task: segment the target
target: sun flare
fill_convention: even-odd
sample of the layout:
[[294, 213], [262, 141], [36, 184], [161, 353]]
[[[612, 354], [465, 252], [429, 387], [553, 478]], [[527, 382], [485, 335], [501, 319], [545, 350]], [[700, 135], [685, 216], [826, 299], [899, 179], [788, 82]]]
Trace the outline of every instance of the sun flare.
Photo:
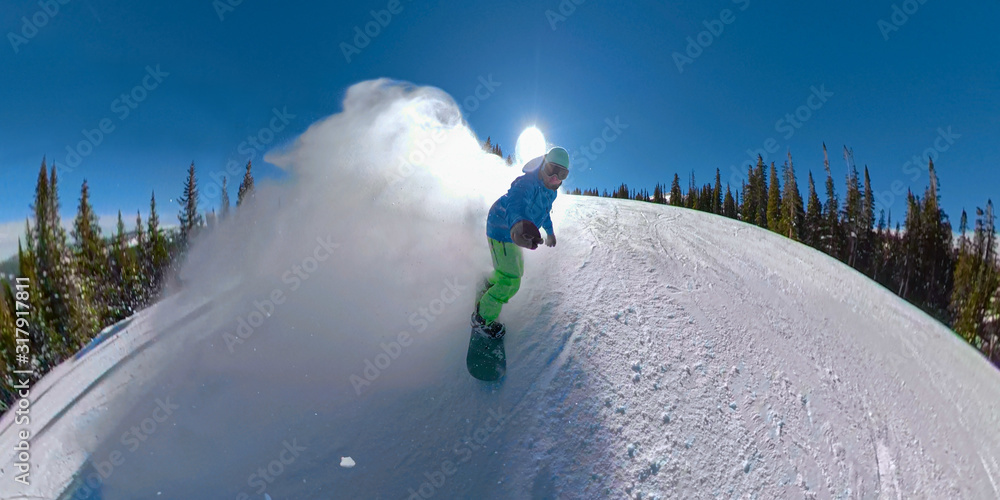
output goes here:
[[521, 133], [517, 141], [515, 148], [515, 159], [517, 164], [520, 165], [531, 159], [545, 154], [546, 150], [546, 143], [545, 138], [541, 131], [534, 126], [530, 126]]

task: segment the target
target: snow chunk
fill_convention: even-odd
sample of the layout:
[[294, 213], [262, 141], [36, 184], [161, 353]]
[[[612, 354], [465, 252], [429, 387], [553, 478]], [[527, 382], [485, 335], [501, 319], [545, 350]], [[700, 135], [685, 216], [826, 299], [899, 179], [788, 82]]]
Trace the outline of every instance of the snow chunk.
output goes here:
[[346, 468], [351, 468], [355, 466], [356, 464], [354, 460], [350, 457], [341, 457], [341, 461], [340, 466]]

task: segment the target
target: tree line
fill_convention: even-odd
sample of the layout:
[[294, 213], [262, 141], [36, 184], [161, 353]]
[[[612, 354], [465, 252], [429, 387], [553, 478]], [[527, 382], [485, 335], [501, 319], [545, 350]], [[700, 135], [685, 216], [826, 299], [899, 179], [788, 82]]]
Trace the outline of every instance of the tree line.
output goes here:
[[646, 190], [633, 190], [623, 183], [611, 192], [576, 188], [571, 194], [640, 200], [704, 211], [756, 225], [817, 249], [845, 263], [947, 325], [996, 365], [1000, 366], [1000, 266], [997, 253], [997, 238], [992, 201], [976, 209], [972, 228], [965, 209], [961, 215], [957, 239], [948, 216], [940, 207], [939, 185], [932, 158], [928, 162], [929, 183], [922, 196], [908, 191], [902, 222], [897, 218], [893, 228], [892, 213], [881, 209], [876, 220], [875, 202], [867, 165], [861, 177], [854, 162], [853, 152], [844, 147], [844, 155], [848, 168], [845, 199], [838, 199], [827, 150], [824, 143], [825, 201], [820, 199], [811, 171], [808, 176], [807, 197], [802, 199], [791, 153], [779, 169], [772, 161], [768, 167], [759, 155], [756, 165], [748, 165], [745, 179], [735, 192], [728, 182], [723, 190], [720, 172], [717, 168], [714, 182], [698, 186], [692, 173], [686, 191], [682, 190], [679, 175], [675, 174], [670, 187], [658, 183], [651, 194]]
[[487, 152], [495, 155], [501, 158], [504, 158], [507, 165], [513, 165], [514, 161], [513, 156], [509, 153], [505, 159], [503, 152], [502, 147], [497, 143], [492, 143], [491, 139], [488, 135], [486, 142], [482, 145], [483, 150]]
[[[20, 329], [16, 323], [18, 307], [13, 284], [6, 279], [0, 280], [0, 415], [16, 400], [14, 370], [31, 370], [31, 383], [90, 343], [101, 330], [122, 320], [156, 301], [169, 280], [174, 277], [191, 242], [201, 231], [210, 230], [218, 221], [231, 215], [227, 181], [223, 181], [220, 215], [198, 213], [199, 194], [194, 163], [188, 169], [179, 201], [178, 227], [165, 228], [161, 225], [157, 209], [155, 192], [151, 193], [149, 214], [145, 222], [137, 211], [133, 230], [127, 230], [122, 213], [118, 212], [117, 228], [113, 234], [104, 235], [92, 205], [87, 180], [82, 182], [77, 213], [68, 233], [61, 220], [57, 170], [43, 159], [39, 172], [30, 216], [25, 221], [25, 239], [18, 244], [18, 276], [30, 283], [27, 320]], [[238, 191], [237, 208], [253, 196], [254, 182], [249, 161]], [[17, 338], [27, 339], [28, 358], [18, 358]]]

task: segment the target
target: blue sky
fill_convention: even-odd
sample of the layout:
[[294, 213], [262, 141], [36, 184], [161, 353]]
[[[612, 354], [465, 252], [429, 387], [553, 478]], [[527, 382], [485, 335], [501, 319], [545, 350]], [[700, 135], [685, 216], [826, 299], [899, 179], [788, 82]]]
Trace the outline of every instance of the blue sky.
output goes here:
[[[612, 189], [620, 182], [647, 189], [680, 173], [684, 185], [693, 170], [699, 184], [712, 180], [716, 167], [735, 182], [757, 151], [768, 146], [779, 166], [791, 149], [804, 196], [809, 169], [822, 183], [822, 142], [828, 144], [839, 193], [843, 196], [843, 145], [852, 147], [859, 169], [868, 164], [875, 189], [895, 219], [905, 211], [905, 189], [923, 190], [927, 182], [924, 159], [916, 166], [912, 158], [936, 154], [943, 206], [956, 224], [960, 213], [1000, 194], [1000, 51], [1000, 3], [965, 0], [805, 2], [748, 0], [604, 2], [588, 1], [426, 2], [399, 1], [315, 2], [296, 6], [250, 1], [113, 2], [97, 0], [1, 1], [0, 6], [0, 68], [0, 254], [8, 254], [28, 212], [42, 155], [63, 168], [60, 194], [65, 218], [75, 214], [81, 181], [88, 179], [97, 213], [112, 216], [122, 209], [130, 226], [138, 209], [146, 217], [150, 193], [155, 189], [162, 219], [174, 222], [186, 168], [194, 160], [205, 187], [210, 173], [223, 176], [228, 162], [244, 163], [253, 153], [257, 182], [282, 175], [262, 160], [263, 151], [290, 141], [313, 122], [338, 111], [346, 88], [361, 80], [386, 77], [442, 88], [463, 104], [469, 123], [484, 140], [488, 134], [510, 151], [523, 128], [536, 123], [550, 141], [576, 153], [567, 187]], [[379, 32], [362, 48], [344, 50], [366, 26]], [[268, 141], [257, 146], [246, 141], [252, 134]], [[229, 183], [233, 201], [239, 176]]]

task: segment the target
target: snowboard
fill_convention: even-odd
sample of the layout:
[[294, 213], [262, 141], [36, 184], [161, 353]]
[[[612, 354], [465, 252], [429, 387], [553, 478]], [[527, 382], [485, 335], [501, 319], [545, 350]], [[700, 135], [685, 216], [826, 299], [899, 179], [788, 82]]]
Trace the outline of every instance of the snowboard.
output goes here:
[[[506, 371], [506, 357], [503, 338], [495, 339], [481, 333], [473, 326], [467, 356], [467, 369], [474, 378], [484, 381], [496, 381], [503, 377]], [[483, 296], [490, 285], [489, 281], [484, 276], [476, 296], [476, 302], [473, 307], [474, 311], [478, 306], [479, 299]]]
[[484, 381], [496, 381], [502, 378], [506, 371], [506, 357], [503, 339], [494, 339], [473, 330], [467, 355], [467, 367], [469, 372], [474, 378]]

